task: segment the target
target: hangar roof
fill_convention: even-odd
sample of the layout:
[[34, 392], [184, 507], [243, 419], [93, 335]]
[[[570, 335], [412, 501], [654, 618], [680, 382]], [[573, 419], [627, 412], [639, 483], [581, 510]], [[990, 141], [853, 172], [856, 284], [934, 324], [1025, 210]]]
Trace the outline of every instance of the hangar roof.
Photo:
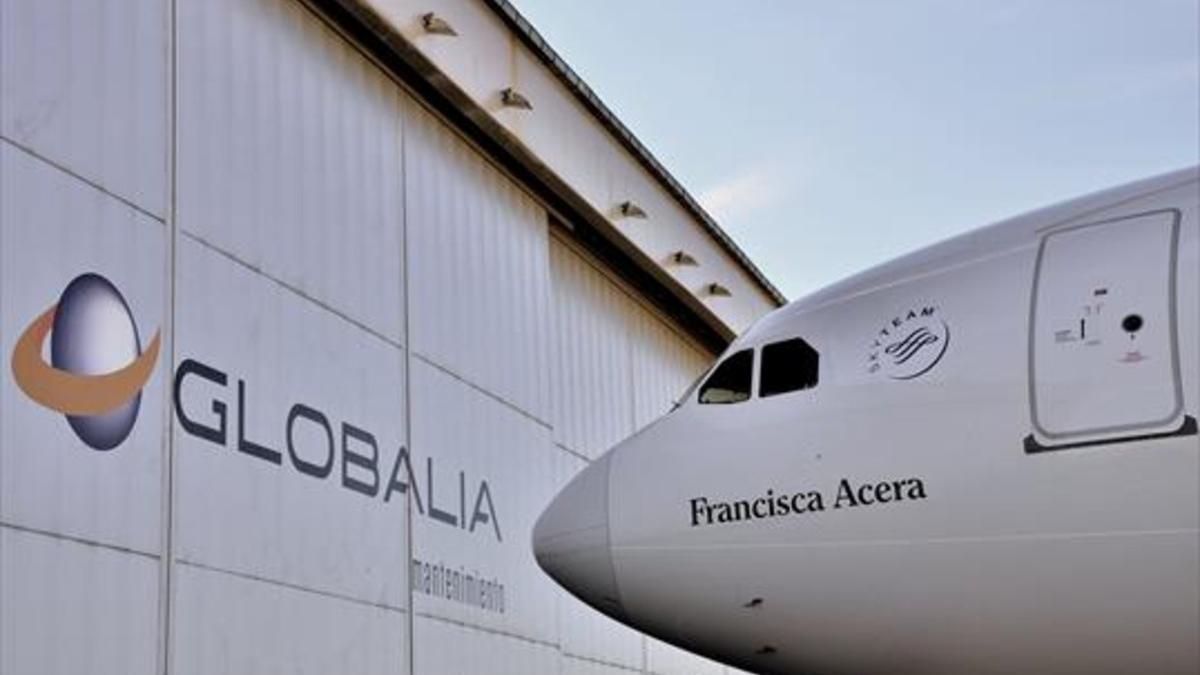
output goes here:
[[786, 303], [786, 299], [685, 189], [548, 44], [508, 0], [308, 0], [392, 71], [423, 100], [514, 176], [541, 197], [556, 220], [609, 258], [617, 269], [632, 273], [635, 285], [688, 324], [708, 333], [708, 342], [718, 348], [765, 313]]
[[620, 120], [554, 50], [508, 0], [484, 0], [509, 21], [518, 34], [524, 37], [526, 42], [583, 102], [596, 117], [609, 128], [652, 173], [691, 213], [704, 228], [741, 264], [750, 272], [765, 291], [780, 305], [786, 304], [786, 298], [679, 182]]

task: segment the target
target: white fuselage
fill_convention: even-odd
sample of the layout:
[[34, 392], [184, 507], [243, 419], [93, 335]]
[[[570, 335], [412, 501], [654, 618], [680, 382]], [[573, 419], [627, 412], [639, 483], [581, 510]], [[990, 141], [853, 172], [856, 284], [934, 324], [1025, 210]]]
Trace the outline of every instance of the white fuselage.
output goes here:
[[533, 542], [541, 565], [574, 593], [610, 615], [668, 641], [745, 669], [766, 673], [1196, 673], [1200, 668], [1200, 393], [1200, 173], [1188, 170], [1101, 193], [970, 233], [887, 264], [772, 312], [735, 341], [677, 409], [612, 450], [568, 485], [538, 524]]

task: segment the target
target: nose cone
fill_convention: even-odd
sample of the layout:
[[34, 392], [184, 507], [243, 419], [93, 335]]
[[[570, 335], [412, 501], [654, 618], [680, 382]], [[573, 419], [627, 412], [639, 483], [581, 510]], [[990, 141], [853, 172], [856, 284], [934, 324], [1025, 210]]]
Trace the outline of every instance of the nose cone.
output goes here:
[[610, 545], [609, 518], [609, 453], [583, 470], [558, 494], [538, 520], [533, 530], [533, 547], [536, 559], [544, 571], [577, 597], [610, 616], [621, 617], [623, 613], [617, 589]]

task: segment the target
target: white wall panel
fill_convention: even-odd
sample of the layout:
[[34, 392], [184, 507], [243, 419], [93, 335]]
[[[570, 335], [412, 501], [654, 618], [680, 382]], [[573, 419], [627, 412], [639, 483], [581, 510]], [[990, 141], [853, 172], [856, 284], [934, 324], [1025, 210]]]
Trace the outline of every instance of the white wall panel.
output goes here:
[[556, 362], [554, 368], [554, 416], [555, 440], [574, 451], [595, 458], [634, 431], [632, 375], [630, 336], [633, 327], [632, 316], [637, 306], [600, 272], [567, 246], [555, 240], [550, 247], [553, 285], [553, 313]]
[[552, 675], [559, 672], [559, 653], [553, 646], [495, 633], [487, 632], [419, 615], [415, 619], [414, 634], [415, 673], [434, 675]]
[[412, 342], [414, 350], [542, 420], [548, 420], [547, 300], [548, 296], [547, 218], [537, 203], [426, 112], [413, 105], [406, 133], [406, 218], [409, 225], [408, 248]]
[[5, 360], [0, 375], [4, 393], [0, 406], [0, 518], [5, 522], [153, 553], [159, 552], [162, 466], [163, 384], [170, 379], [164, 356], [142, 392], [138, 416], [129, 437], [110, 451], [95, 451], [83, 443], [70, 428], [64, 415], [29, 399], [13, 382], [10, 360], [16, 339], [34, 319], [58, 301], [64, 289], [79, 273], [98, 272], [116, 286], [130, 308], [143, 348], [164, 323], [165, 229], [161, 223], [43, 161], [0, 141], [0, 352]]
[[[225, 385], [191, 374], [180, 385], [183, 415], [214, 430], [221, 426], [213, 405], [224, 405], [226, 434], [221, 445], [176, 425], [177, 499], [177, 552], [183, 560], [316, 589], [390, 607], [405, 607], [407, 595], [406, 497], [395, 491], [386, 502], [388, 480], [405, 437], [403, 351], [202, 244], [185, 237], [180, 239], [177, 298], [182, 311], [176, 316], [178, 358], [193, 359], [226, 374]], [[288, 448], [288, 415], [296, 403], [307, 406], [328, 420], [328, 433], [311, 418], [299, 418], [293, 427], [296, 456], [310, 464], [329, 465], [326, 478], [300, 472]], [[239, 434], [278, 453], [278, 464], [239, 450]], [[346, 442], [355, 456], [377, 456], [374, 470], [346, 460]], [[373, 436], [375, 449], [352, 430], [346, 435], [346, 424]], [[347, 488], [346, 475], [369, 493]], [[244, 405], [239, 408], [239, 381], [244, 382]]]
[[10, 675], [135, 675], [155, 673], [157, 623], [158, 560], [141, 555], [0, 527], [0, 672]]
[[634, 414], [635, 427], [640, 429], [666, 413], [692, 383], [708, 366], [712, 357], [686, 339], [646, 308], [639, 308], [634, 317], [635, 329], [632, 341]]
[[233, 675], [279, 673], [294, 675], [324, 675], [335, 673], [362, 675], [392, 675], [403, 672], [407, 663], [405, 617], [403, 612], [178, 564], [174, 633], [171, 670], [175, 675]]
[[181, 227], [394, 340], [403, 341], [401, 162], [402, 94], [387, 77], [295, 0], [207, 0], [179, 3], [178, 158], [178, 219]]
[[[414, 557], [423, 562], [504, 584], [503, 611], [439, 597], [423, 590], [413, 594], [416, 612], [551, 643], [557, 639], [555, 616], [556, 590], [534, 562], [530, 541], [533, 524], [561, 485], [560, 451], [553, 447], [548, 428], [420, 360], [413, 360], [412, 459], [424, 512], [414, 512]], [[480, 493], [485, 480], [496, 518]], [[444, 513], [440, 520], [432, 515], [431, 504]], [[487, 522], [475, 519], [476, 506]], [[414, 584], [424, 584], [413, 569]]]
[[152, 213], [164, 215], [167, 183], [168, 59], [169, 54], [168, 3], [158, 0], [130, 0], [117, 6], [106, 2], [67, 0], [0, 1], [0, 134]]

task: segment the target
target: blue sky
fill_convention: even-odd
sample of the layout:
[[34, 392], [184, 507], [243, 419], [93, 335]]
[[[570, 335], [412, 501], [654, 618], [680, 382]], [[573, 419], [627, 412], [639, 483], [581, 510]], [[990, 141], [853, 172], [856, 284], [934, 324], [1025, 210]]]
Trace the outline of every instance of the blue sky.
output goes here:
[[1105, 187], [1200, 162], [1200, 0], [512, 0], [550, 43], [716, 218], [789, 298], [793, 299], [864, 268], [976, 226]]

